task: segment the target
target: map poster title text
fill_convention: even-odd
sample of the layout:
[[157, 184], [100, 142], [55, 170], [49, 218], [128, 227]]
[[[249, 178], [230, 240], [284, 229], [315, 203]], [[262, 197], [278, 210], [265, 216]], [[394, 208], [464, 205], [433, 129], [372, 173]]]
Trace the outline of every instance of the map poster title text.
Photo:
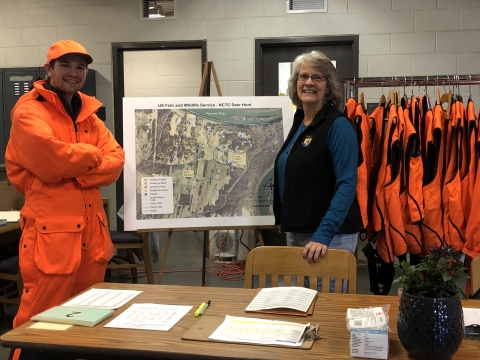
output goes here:
[[252, 103], [241, 102], [237, 103], [231, 102], [221, 102], [217, 103], [211, 102], [204, 103], [157, 103], [158, 108], [205, 108], [203, 107], [209, 108], [213, 108], [218, 107], [216, 108], [231, 107], [252, 107]]

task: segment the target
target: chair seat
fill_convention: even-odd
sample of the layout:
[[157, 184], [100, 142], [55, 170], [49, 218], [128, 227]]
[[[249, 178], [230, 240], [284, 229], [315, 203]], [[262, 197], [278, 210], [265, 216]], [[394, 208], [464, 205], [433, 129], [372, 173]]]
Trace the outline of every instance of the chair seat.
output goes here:
[[0, 273], [4, 273], [14, 275], [18, 274], [18, 264], [19, 258], [18, 256], [14, 256], [0, 261]]
[[128, 232], [116, 231], [110, 231], [111, 241], [115, 244], [137, 243], [143, 243], [143, 240], [141, 236], [137, 234]]

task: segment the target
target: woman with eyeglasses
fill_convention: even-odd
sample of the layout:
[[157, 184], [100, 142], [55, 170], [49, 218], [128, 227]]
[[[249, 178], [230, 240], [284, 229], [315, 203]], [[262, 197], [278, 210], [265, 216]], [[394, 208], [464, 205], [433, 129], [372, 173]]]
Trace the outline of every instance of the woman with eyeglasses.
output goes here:
[[290, 98], [297, 107], [292, 128], [277, 156], [275, 163], [274, 204], [275, 225], [280, 225], [281, 232], [286, 232], [287, 246], [303, 246], [303, 258], [310, 263], [317, 261], [325, 256], [328, 248], [343, 249], [355, 254], [361, 223], [359, 206], [355, 195], [357, 178], [358, 152], [357, 140], [351, 122], [339, 111], [342, 105], [342, 90], [334, 65], [322, 52], [312, 51], [300, 55], [294, 60], [288, 89]]

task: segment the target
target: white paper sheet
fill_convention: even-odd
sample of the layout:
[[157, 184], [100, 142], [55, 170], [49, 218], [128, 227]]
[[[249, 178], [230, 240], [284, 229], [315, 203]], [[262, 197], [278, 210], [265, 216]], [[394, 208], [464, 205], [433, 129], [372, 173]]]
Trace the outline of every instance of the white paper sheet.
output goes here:
[[463, 308], [464, 318], [464, 325], [467, 326], [475, 324], [480, 324], [480, 308]]
[[157, 304], [150, 304], [134, 304], [106, 325], [104, 327], [150, 330], [155, 330], [168, 331], [184, 316], [192, 309], [192, 306], [169, 305]]
[[86, 292], [74, 298], [62, 305], [63, 306], [75, 306], [92, 307], [106, 309], [117, 309], [142, 292], [143, 291], [125, 290], [101, 289], [92, 288]]
[[209, 336], [209, 339], [230, 342], [250, 343], [268, 345], [280, 345], [298, 347], [303, 344], [303, 336], [308, 325], [310, 324], [304, 324], [260, 319], [256, 318], [234, 317], [227, 315], [224, 322], [217, 328], [213, 334]]
[[13, 210], [9, 211], [0, 211], [0, 219], [6, 219], [8, 223], [9, 222], [19, 222], [20, 218], [20, 211], [16, 211]]
[[259, 292], [248, 306], [247, 305], [246, 311], [252, 311], [281, 308], [287, 308], [297, 310], [302, 312], [306, 312], [317, 294], [316, 290], [309, 289], [301, 287], [274, 287], [270, 288], [263, 288]]

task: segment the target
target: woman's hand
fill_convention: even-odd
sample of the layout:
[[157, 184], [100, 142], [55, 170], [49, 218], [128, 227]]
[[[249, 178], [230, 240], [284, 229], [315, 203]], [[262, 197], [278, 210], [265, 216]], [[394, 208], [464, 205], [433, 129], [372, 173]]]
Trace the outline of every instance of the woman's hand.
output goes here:
[[304, 248], [303, 253], [303, 258], [307, 260], [309, 264], [310, 263], [316, 263], [320, 257], [323, 258], [326, 254], [327, 250], [327, 246], [320, 243], [314, 241], [310, 241]]

